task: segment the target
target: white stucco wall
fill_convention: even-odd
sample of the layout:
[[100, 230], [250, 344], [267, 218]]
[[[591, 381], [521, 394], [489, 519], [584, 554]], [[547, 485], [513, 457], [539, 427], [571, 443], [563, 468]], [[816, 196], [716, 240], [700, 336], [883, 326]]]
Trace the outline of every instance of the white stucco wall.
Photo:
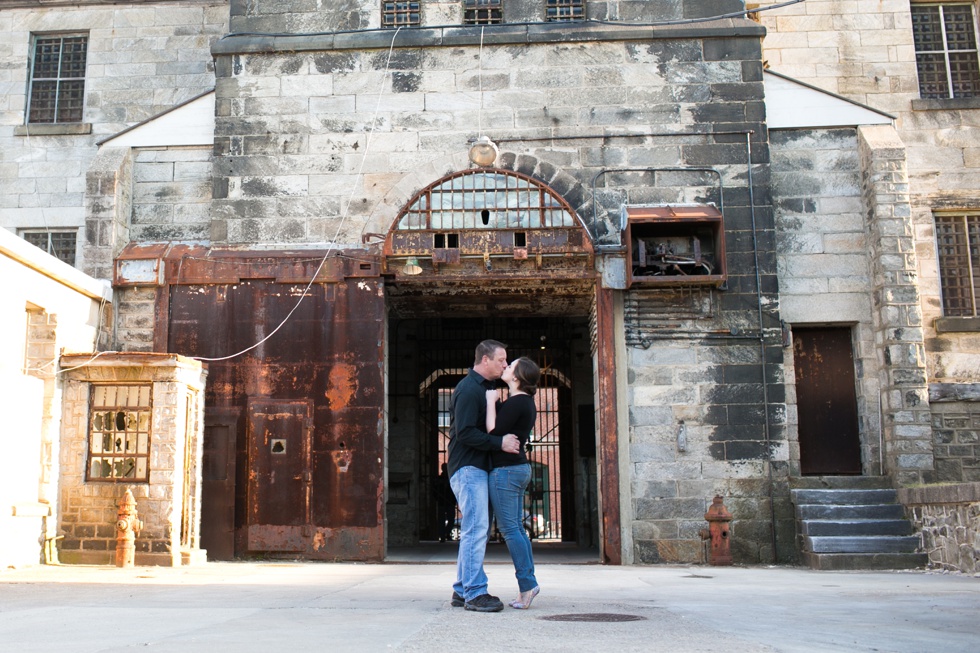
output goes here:
[[0, 229], [0, 276], [5, 280], [0, 286], [0, 328], [4, 345], [0, 350], [0, 414], [4, 414], [4, 427], [0, 433], [0, 445], [4, 452], [0, 462], [0, 568], [36, 564], [41, 561], [45, 528], [53, 534], [53, 524], [46, 523], [46, 515], [54, 513], [57, 494], [57, 460], [60, 423], [60, 386], [55, 359], [37, 369], [27, 370], [28, 309], [45, 316], [41, 330], [49, 335], [45, 351], [55, 356], [60, 350], [91, 351], [95, 348], [102, 299], [111, 305], [111, 290], [7, 231]]

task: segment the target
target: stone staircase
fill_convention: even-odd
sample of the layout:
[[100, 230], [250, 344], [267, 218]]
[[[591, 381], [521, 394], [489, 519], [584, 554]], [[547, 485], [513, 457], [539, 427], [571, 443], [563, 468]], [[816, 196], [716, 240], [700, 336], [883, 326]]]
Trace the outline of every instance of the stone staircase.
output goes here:
[[790, 492], [795, 509], [804, 565], [817, 570], [875, 570], [920, 568], [926, 566], [929, 556], [921, 551], [920, 536], [912, 533], [912, 527], [905, 515], [905, 507], [897, 502], [897, 492], [889, 486], [886, 479], [875, 477], [806, 477], [793, 480]]

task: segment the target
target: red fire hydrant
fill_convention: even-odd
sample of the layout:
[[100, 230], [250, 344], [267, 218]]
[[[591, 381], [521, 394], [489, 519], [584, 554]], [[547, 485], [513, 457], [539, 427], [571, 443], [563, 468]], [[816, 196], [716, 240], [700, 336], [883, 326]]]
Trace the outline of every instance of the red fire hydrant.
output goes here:
[[117, 539], [115, 562], [117, 567], [133, 567], [135, 562], [135, 539], [144, 525], [138, 518], [135, 499], [131, 491], [127, 489], [125, 495], [119, 500], [116, 525]]
[[701, 540], [710, 540], [709, 564], [716, 566], [733, 565], [730, 549], [730, 540], [729, 533], [732, 516], [723, 504], [723, 499], [720, 495], [716, 495], [704, 516], [705, 520], [709, 522], [709, 528], [700, 530]]

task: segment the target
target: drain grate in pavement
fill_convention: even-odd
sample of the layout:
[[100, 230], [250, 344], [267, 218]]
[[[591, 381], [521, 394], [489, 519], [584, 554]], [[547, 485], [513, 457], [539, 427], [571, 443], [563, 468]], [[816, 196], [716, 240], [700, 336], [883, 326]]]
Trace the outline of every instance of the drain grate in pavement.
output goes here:
[[571, 614], [564, 614], [544, 616], [539, 618], [540, 620], [571, 622], [625, 622], [643, 620], [647, 618], [637, 615], [610, 613], [575, 613]]

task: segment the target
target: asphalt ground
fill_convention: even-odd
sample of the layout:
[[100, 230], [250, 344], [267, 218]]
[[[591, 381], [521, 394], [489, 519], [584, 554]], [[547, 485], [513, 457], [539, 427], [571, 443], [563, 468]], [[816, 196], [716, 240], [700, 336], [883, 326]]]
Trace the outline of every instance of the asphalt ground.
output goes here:
[[[500, 613], [477, 613], [449, 606], [455, 572], [449, 548], [443, 548], [435, 563], [426, 555], [414, 561], [405, 553], [397, 563], [226, 562], [179, 568], [146, 567], [40, 566], [0, 571], [0, 652], [100, 653], [142, 651], [185, 653], [312, 651], [424, 651], [428, 652], [515, 651], [827, 652], [976, 653], [980, 650], [980, 577], [924, 571], [884, 572], [826, 572], [794, 567], [625, 566], [537, 561], [537, 575], [542, 591], [528, 611], [506, 608]], [[506, 601], [517, 595], [512, 568], [497, 552], [487, 565], [491, 591]]]

